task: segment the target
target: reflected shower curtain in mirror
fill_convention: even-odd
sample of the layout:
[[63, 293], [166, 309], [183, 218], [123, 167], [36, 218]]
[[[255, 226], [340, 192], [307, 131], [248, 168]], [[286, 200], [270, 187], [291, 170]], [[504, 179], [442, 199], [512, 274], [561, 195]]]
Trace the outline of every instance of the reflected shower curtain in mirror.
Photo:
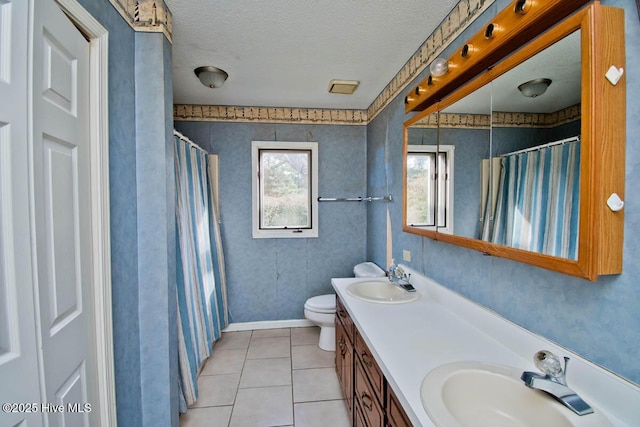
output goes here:
[[481, 160], [481, 180], [480, 235], [482, 240], [489, 241], [493, 224], [499, 187], [500, 183], [500, 178], [502, 166], [502, 159], [498, 157]]
[[578, 245], [579, 209], [579, 180], [580, 148], [579, 139], [573, 139], [558, 145], [552, 145], [503, 157], [500, 183], [491, 241], [498, 244], [575, 260], [577, 257]]
[[176, 232], [178, 327], [178, 338], [181, 400], [180, 411], [186, 412], [187, 405], [194, 403], [198, 397], [197, 374], [202, 364], [211, 353], [214, 341], [220, 337], [221, 332], [228, 324], [225, 272], [219, 225], [216, 212], [212, 204], [213, 196], [209, 178], [210, 170], [207, 164], [207, 153], [176, 137], [175, 144], [176, 210]]

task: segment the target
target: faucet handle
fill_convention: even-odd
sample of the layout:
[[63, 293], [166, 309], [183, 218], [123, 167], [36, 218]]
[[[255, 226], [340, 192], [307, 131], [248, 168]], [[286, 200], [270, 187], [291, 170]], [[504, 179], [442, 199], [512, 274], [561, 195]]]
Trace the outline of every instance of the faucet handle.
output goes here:
[[[537, 352], [534, 356], [534, 363], [537, 368], [542, 372], [547, 375], [555, 378], [563, 376], [563, 368], [558, 357], [551, 352], [547, 350], [542, 350]], [[568, 360], [568, 358], [565, 358], [565, 367]]]

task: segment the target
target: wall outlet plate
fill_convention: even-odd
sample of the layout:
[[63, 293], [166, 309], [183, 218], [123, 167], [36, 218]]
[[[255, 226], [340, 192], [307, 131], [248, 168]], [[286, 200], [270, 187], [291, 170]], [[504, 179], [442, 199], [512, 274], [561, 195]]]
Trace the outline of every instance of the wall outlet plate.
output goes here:
[[403, 250], [403, 260], [406, 262], [411, 262], [411, 252], [407, 250]]

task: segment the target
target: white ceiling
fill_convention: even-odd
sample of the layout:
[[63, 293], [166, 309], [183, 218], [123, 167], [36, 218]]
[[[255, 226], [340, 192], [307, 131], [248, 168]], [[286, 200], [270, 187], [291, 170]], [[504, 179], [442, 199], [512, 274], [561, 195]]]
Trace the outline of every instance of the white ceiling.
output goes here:
[[[366, 109], [457, 3], [457, 0], [359, 0], [165, 0], [173, 15], [173, 70], [174, 104], [187, 104], [349, 109]], [[193, 73], [194, 67], [211, 65], [225, 70], [230, 76], [222, 88], [210, 89], [202, 85]], [[353, 95], [328, 94], [328, 86], [331, 79], [360, 80], [360, 85]]]

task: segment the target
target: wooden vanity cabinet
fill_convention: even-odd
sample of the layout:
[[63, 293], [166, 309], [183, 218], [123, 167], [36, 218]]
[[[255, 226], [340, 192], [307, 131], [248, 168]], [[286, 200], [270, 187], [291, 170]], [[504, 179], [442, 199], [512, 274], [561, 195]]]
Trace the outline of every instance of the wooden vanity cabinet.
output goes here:
[[341, 323], [344, 328], [348, 338], [353, 345], [353, 332], [355, 327], [353, 322], [343, 304], [340, 299], [336, 296], [336, 324]]
[[357, 329], [355, 329], [355, 343], [354, 345], [357, 356], [366, 376], [370, 383], [372, 391], [380, 404], [384, 404], [384, 377], [374, 358]]
[[384, 427], [384, 412], [374, 389], [374, 388], [369, 380], [370, 378], [366, 373], [360, 358], [357, 358], [355, 365], [355, 386], [356, 400], [368, 427]]
[[387, 416], [387, 427], [408, 427], [412, 426], [412, 425], [394, 393], [391, 387], [387, 385], [386, 390], [386, 402], [385, 404]]
[[353, 425], [357, 427], [403, 427], [412, 425], [397, 399], [361, 335], [338, 297], [336, 301], [336, 317], [335, 321], [336, 333], [336, 370], [342, 391]]
[[339, 321], [336, 315], [336, 333], [335, 337], [336, 341], [335, 358], [337, 375], [346, 404], [350, 413], [353, 413], [353, 386], [354, 382], [353, 369], [353, 346], [349, 335], [343, 324]]

